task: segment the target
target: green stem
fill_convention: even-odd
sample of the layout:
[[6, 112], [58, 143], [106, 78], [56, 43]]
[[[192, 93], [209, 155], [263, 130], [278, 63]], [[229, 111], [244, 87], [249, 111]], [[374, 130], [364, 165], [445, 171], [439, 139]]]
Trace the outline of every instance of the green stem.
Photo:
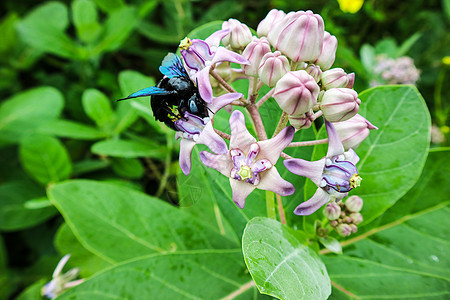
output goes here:
[[442, 110], [442, 98], [441, 96], [442, 92], [442, 88], [445, 77], [445, 68], [441, 68], [440, 72], [436, 81], [436, 83], [434, 93], [435, 111], [437, 121], [439, 126], [443, 126], [446, 124], [446, 120], [447, 116], [446, 115]]
[[158, 197], [161, 195], [165, 188], [167, 184], [169, 176], [170, 176], [170, 168], [172, 160], [172, 158], [173, 142], [174, 138], [172, 134], [168, 134], [166, 135], [167, 139], [167, 151], [165, 161], [165, 167], [164, 172], [161, 178], [160, 184], [157, 192], [155, 196]]
[[272, 219], [276, 219], [275, 203], [274, 198], [274, 193], [270, 191], [266, 191], [266, 202], [267, 212], [267, 216]]
[[280, 220], [281, 223], [285, 225], [286, 225], [286, 219], [284, 210], [282, 200], [280, 195], [276, 194], [277, 204]]

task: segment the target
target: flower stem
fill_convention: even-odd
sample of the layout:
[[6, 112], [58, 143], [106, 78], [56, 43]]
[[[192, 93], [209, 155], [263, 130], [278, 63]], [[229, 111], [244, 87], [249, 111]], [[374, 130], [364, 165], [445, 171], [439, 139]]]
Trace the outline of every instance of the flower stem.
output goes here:
[[290, 143], [287, 147], [295, 147], [310, 146], [315, 145], [324, 144], [328, 143], [328, 138], [324, 139], [322, 139], [313, 141], [295, 142]]
[[282, 200], [280, 195], [276, 194], [277, 204], [279, 216], [280, 218], [280, 222], [285, 225], [286, 225], [286, 219], [284, 210]]
[[230, 140], [231, 138], [232, 137], [228, 134], [214, 128], [214, 131], [220, 136], [225, 139]]
[[274, 197], [274, 193], [270, 191], [266, 191], [266, 202], [267, 212], [267, 216], [272, 219], [276, 219], [275, 204]]
[[[210, 73], [219, 83], [219, 84], [223, 86], [226, 91], [233, 93], [237, 93], [237, 91], [224, 80], [213, 68], [211, 68]], [[248, 102], [242, 97], [238, 100], [245, 104]]]
[[283, 111], [278, 124], [274, 132], [272, 137], [276, 136], [283, 128], [285, 128], [287, 123], [289, 119], [289, 117], [287, 113]]
[[272, 88], [269, 92], [260, 99], [256, 104], [256, 105], [258, 108], [265, 102], [269, 99], [271, 98], [274, 93], [274, 88]]
[[258, 109], [255, 104], [250, 104], [247, 108], [248, 112], [249, 112], [255, 126], [255, 129], [259, 140], [265, 140], [267, 139], [267, 135]]

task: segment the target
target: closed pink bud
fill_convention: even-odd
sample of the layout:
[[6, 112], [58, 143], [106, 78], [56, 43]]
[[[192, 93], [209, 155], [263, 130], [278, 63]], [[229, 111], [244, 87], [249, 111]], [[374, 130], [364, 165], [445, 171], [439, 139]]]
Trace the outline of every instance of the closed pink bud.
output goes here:
[[366, 119], [357, 113], [355, 116], [345, 121], [336, 123], [333, 124], [340, 138], [345, 149], [351, 148], [356, 149], [363, 140], [367, 138], [371, 129], [379, 129], [373, 125]]
[[259, 24], [257, 28], [257, 34], [259, 37], [266, 36], [268, 35], [269, 31], [273, 28], [275, 23], [279, 21], [287, 15], [282, 11], [276, 9], [272, 9], [267, 15]]
[[305, 129], [309, 128], [314, 120], [313, 116], [314, 114], [312, 110], [311, 110], [303, 115], [297, 116], [289, 116], [289, 121], [291, 126], [292, 125], [296, 130]]
[[312, 64], [309, 64], [305, 69], [306, 72], [314, 78], [317, 83], [321, 80], [322, 72], [320, 67], [316, 65]]
[[263, 57], [260, 64], [258, 71], [259, 78], [262, 82], [270, 87], [274, 87], [277, 83], [290, 69], [290, 67], [288, 59], [278, 51], [273, 52], [275, 53], [270, 52], [266, 53]]
[[275, 91], [273, 96], [281, 108], [287, 113], [292, 116], [300, 116], [310, 111], [317, 103], [317, 99], [320, 89], [313, 77], [303, 70], [292, 71], [283, 76], [276, 84]]
[[247, 59], [251, 63], [248, 65], [243, 65], [242, 68], [245, 74], [249, 76], [258, 76], [258, 70], [262, 59], [265, 54], [271, 52], [271, 48], [267, 38], [263, 37], [260, 39], [254, 37], [251, 43], [247, 45], [242, 54], [243, 57]]
[[351, 212], [355, 213], [360, 212], [363, 206], [363, 200], [361, 197], [354, 195], [355, 196], [350, 196], [345, 202], [345, 207]]
[[362, 224], [363, 219], [362, 215], [359, 213], [353, 213], [348, 216], [352, 219], [352, 223], [356, 225], [360, 224], [361, 222]]
[[323, 45], [322, 50], [320, 55], [314, 62], [314, 64], [316, 64], [320, 66], [323, 71], [328, 70], [333, 64], [335, 60], [335, 56], [337, 48], [337, 41], [336, 37], [325, 31], [324, 34]]
[[274, 24], [274, 29], [269, 32], [268, 38], [272, 45], [295, 62], [304, 61], [308, 61], [312, 62], [319, 58], [322, 51], [324, 34], [324, 24], [321, 16], [313, 13], [312, 11], [299, 11], [299, 12], [287, 14], [281, 21]]
[[320, 105], [320, 109], [322, 110], [324, 116], [328, 121], [335, 122], [339, 122], [344, 121], [349, 119], [358, 113], [361, 101], [358, 97], [357, 92], [352, 89], [346, 88], [333, 88], [324, 92]]
[[229, 34], [222, 39], [222, 43], [226, 46], [230, 46], [234, 50], [244, 49], [252, 40], [252, 36], [251, 32], [248, 27], [244, 24], [235, 19], [230, 19], [222, 23], [222, 29], [228, 29], [230, 30]]
[[352, 232], [352, 227], [350, 225], [346, 224], [341, 224], [336, 227], [336, 230], [340, 236], [344, 236], [342, 237], [349, 236]]
[[341, 68], [333, 68], [322, 73], [321, 78], [322, 87], [326, 90], [328, 90], [332, 88], [352, 88], [353, 86], [355, 75], [354, 73], [348, 74]]
[[332, 220], [336, 220], [340, 217], [341, 211], [341, 209], [339, 205], [335, 202], [329, 202], [325, 207], [323, 211], [324, 216], [329, 220], [332, 221]]

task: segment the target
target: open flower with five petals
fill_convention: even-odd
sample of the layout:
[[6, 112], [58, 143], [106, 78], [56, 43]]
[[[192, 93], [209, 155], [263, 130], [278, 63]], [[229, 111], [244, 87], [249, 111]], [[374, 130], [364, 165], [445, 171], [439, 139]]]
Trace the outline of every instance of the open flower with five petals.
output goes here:
[[360, 185], [362, 179], [359, 175], [355, 165], [359, 160], [359, 158], [352, 148], [344, 153], [344, 148], [335, 128], [331, 122], [325, 121], [329, 142], [328, 151], [326, 156], [320, 160], [311, 162], [300, 159], [289, 159], [284, 161], [284, 164], [288, 170], [295, 174], [309, 178], [319, 187], [313, 197], [297, 206], [294, 213], [298, 215], [310, 215], [332, 200], [339, 200], [346, 196], [350, 190]]
[[219, 154], [227, 153], [228, 149], [225, 142], [214, 130], [211, 120], [214, 114], [220, 109], [243, 96], [241, 93], [228, 93], [212, 99], [212, 103], [207, 105], [209, 116], [204, 118], [185, 112], [184, 117], [174, 122], [174, 125], [177, 130], [176, 138], [182, 138], [180, 144], [180, 152], [179, 161], [180, 167], [185, 175], [189, 175], [191, 168], [191, 156], [193, 148], [196, 144], [205, 144], [212, 152]]
[[248, 60], [243, 57], [242, 55], [219, 46], [221, 40], [230, 33], [230, 29], [224, 29], [216, 32], [204, 40], [186, 38], [181, 41], [179, 46], [181, 54], [188, 69], [192, 80], [198, 84], [199, 91], [202, 99], [208, 103], [212, 102], [213, 95], [209, 75], [210, 69], [214, 64], [224, 62], [231, 62], [241, 64], [249, 64]]
[[293, 185], [282, 178], [276, 169], [275, 165], [281, 153], [284, 149], [292, 140], [295, 132], [294, 128], [290, 126], [285, 128], [276, 136], [271, 139], [261, 141], [257, 141], [248, 131], [245, 125], [245, 119], [242, 112], [236, 110], [232, 114], [229, 120], [231, 130], [230, 149], [226, 154], [213, 154], [206, 151], [200, 152], [200, 160], [207, 166], [215, 169], [229, 178], [230, 183], [233, 195], [233, 200], [239, 208], [244, 208], [246, 197], [256, 188], [264, 190], [269, 190], [282, 196], [287, 196], [293, 194], [295, 190]]

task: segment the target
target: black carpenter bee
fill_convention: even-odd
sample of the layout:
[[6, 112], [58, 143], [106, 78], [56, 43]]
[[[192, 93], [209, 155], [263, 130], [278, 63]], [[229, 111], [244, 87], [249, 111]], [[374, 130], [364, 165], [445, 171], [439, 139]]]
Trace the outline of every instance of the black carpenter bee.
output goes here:
[[117, 101], [125, 100], [138, 97], [151, 96], [151, 105], [155, 119], [164, 123], [169, 127], [175, 130], [179, 130], [174, 126], [174, 122], [184, 118], [185, 111], [202, 118], [208, 117], [207, 107], [206, 103], [200, 96], [198, 88], [189, 77], [179, 57], [173, 53], [169, 53], [163, 60], [159, 70], [165, 77], [155, 86], [145, 88]]

